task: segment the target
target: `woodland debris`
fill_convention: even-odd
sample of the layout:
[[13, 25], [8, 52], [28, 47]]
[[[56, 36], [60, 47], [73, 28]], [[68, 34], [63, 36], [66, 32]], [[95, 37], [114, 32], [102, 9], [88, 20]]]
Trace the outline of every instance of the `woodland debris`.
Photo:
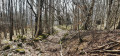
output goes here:
[[111, 53], [116, 54], [120, 54], [120, 50], [92, 50], [86, 53]]
[[110, 43], [106, 44], [102, 46], [99, 46], [99, 47], [92, 50], [100, 50], [102, 49], [103, 50], [109, 50], [116, 46], [120, 45], [120, 41], [116, 41], [110, 40]]

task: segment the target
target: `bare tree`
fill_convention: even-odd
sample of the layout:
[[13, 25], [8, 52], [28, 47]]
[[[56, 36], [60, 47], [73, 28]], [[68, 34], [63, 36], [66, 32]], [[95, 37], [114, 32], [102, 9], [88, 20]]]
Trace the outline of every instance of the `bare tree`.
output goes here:
[[9, 0], [9, 12], [10, 24], [10, 41], [14, 40], [12, 39], [13, 33], [13, 1], [11, 0]]

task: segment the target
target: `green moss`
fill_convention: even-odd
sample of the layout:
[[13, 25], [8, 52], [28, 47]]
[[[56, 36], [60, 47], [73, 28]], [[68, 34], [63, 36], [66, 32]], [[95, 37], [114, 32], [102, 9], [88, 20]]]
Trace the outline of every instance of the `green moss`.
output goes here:
[[42, 39], [45, 37], [41, 35], [38, 37]]
[[16, 49], [16, 52], [18, 52], [22, 54], [25, 54], [25, 50], [23, 49]]
[[10, 49], [10, 45], [5, 45], [3, 48], [3, 50], [7, 50]]
[[41, 35], [40, 34], [37, 38], [33, 38], [33, 41], [37, 41], [46, 39], [46, 38], [50, 35], [45, 33]]
[[39, 37], [42, 41], [42, 39], [46, 39], [49, 35], [50, 34], [45, 34], [45, 33], [39, 36]]
[[42, 39], [38, 37], [36, 38], [32, 39], [35, 41], [38, 41]]

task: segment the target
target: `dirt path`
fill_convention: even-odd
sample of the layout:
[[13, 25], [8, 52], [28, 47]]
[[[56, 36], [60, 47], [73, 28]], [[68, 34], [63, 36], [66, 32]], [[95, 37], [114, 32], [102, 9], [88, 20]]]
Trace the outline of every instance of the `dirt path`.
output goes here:
[[54, 35], [49, 36], [47, 39], [52, 41], [55, 42], [61, 41], [59, 40], [64, 37], [64, 33], [65, 35], [68, 31], [67, 30], [63, 30], [59, 28], [56, 26], [53, 28], [58, 31], [58, 33]]
[[44, 53], [39, 53], [43, 56], [62, 56], [61, 51], [61, 44], [59, 42], [61, 39], [62, 38], [64, 37], [64, 33], [65, 35], [68, 31], [67, 30], [63, 30], [59, 28], [56, 26], [53, 28], [59, 32], [54, 35], [51, 35], [48, 37], [46, 42], [35, 43], [37, 44], [35, 45], [40, 45], [37, 47], [40, 47], [42, 52]]

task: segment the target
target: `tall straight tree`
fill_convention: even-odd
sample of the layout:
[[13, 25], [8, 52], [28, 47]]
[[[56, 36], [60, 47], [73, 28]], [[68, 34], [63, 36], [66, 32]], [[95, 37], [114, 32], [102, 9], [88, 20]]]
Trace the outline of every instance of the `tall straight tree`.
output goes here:
[[38, 13], [37, 16], [38, 14], [38, 19], [37, 26], [37, 30], [35, 36], [36, 37], [37, 37], [43, 33], [42, 22], [42, 11], [44, 0], [38, 0], [38, 5], [39, 5], [37, 13]]
[[12, 39], [13, 33], [13, 1], [11, 0], [9, 0], [9, 12], [10, 24], [10, 41], [14, 40]]

